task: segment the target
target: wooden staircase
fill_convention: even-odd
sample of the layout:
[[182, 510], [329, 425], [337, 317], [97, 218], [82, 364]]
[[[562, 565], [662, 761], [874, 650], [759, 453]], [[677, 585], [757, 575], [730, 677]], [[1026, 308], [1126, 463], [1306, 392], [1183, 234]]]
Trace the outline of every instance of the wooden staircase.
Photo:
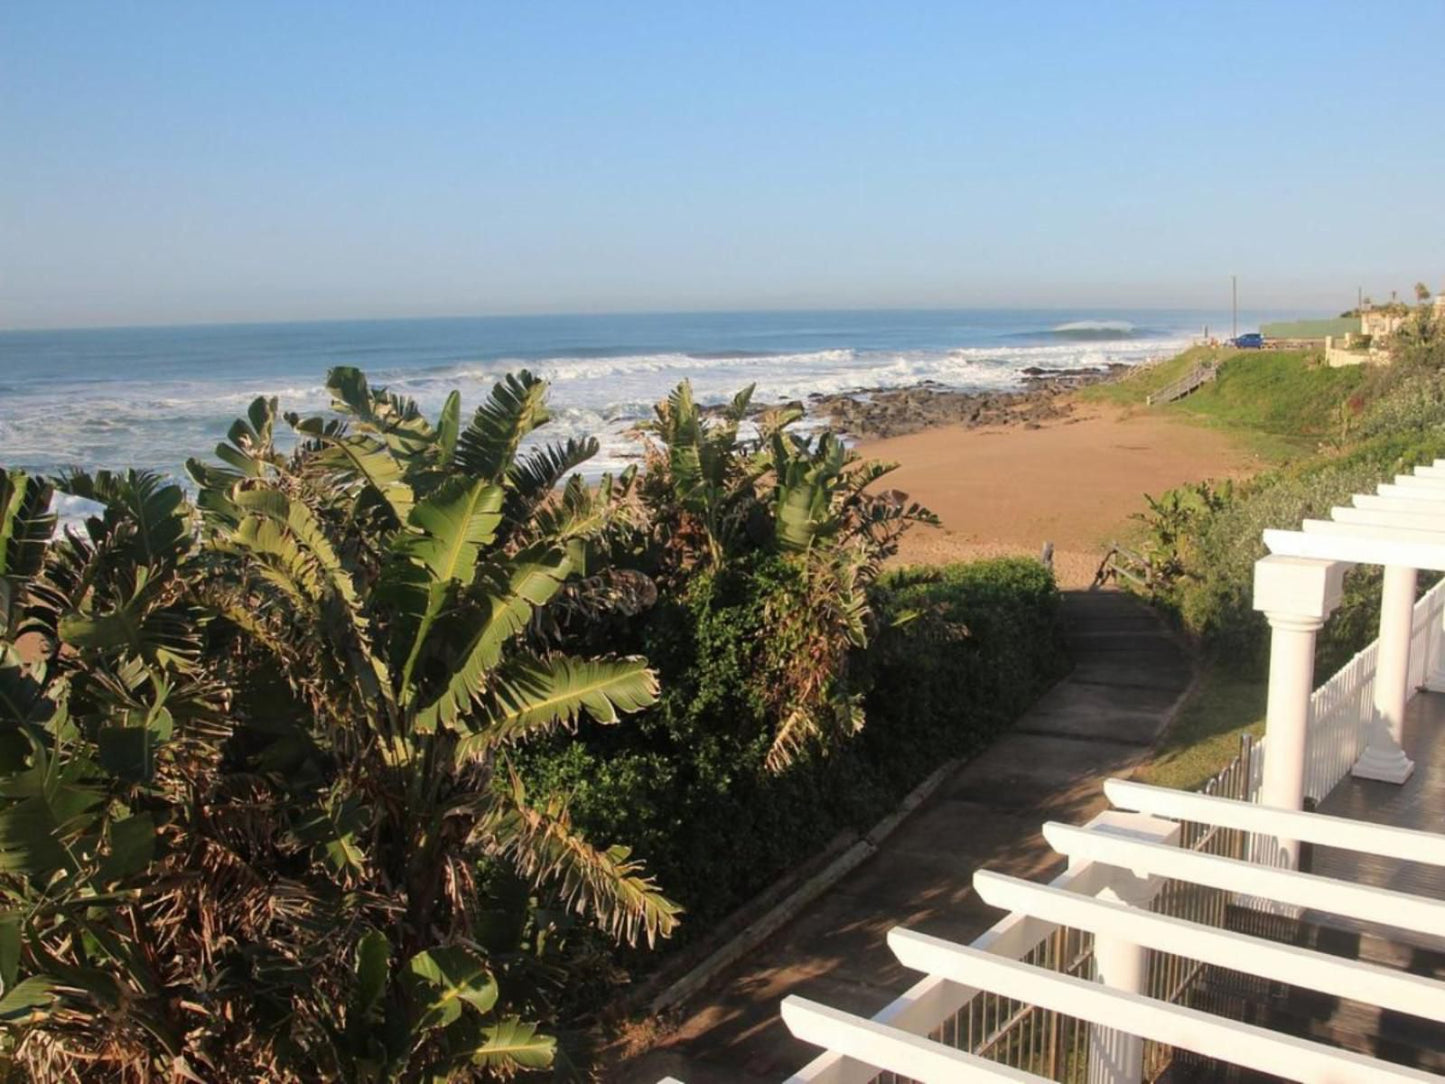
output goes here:
[[1217, 374], [1217, 364], [1211, 361], [1206, 361], [1196, 366], [1182, 377], [1146, 398], [1147, 405], [1159, 405], [1171, 402], [1187, 396], [1203, 385], [1214, 380]]

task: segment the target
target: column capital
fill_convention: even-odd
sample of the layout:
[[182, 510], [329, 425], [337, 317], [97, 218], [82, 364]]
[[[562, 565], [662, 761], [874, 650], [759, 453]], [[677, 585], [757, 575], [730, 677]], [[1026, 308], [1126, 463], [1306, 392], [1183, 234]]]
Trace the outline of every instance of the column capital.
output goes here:
[[1341, 562], [1269, 554], [1255, 563], [1253, 608], [1264, 613], [1272, 626], [1308, 631], [1318, 628], [1341, 601], [1343, 574], [1349, 566]]
[[1272, 629], [1282, 629], [1301, 632], [1316, 632], [1324, 625], [1325, 617], [1270, 610], [1263, 613]]

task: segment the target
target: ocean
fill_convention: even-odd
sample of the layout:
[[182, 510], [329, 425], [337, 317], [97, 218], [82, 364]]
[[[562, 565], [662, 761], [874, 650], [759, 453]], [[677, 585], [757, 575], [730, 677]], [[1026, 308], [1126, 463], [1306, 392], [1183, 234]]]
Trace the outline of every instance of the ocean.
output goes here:
[[1229, 315], [1195, 311], [995, 310], [955, 311], [842, 311], [496, 317], [0, 332], [0, 465], [47, 473], [66, 468], [141, 467], [180, 476], [187, 456], [206, 456], [256, 395], [278, 396], [283, 409], [309, 414], [327, 410], [324, 374], [333, 364], [359, 365], [373, 382], [414, 398], [432, 413], [452, 388], [461, 389], [465, 413], [481, 401], [500, 373], [526, 367], [550, 380], [554, 420], [541, 435], [552, 439], [592, 433], [603, 443], [591, 472], [619, 467], [637, 452], [626, 431], [680, 380], [689, 379], [702, 402], [720, 402], [754, 381], [759, 401], [785, 400], [856, 389], [905, 386], [927, 381], [970, 391], [1018, 388], [1026, 368], [1076, 369], [1116, 362], [1135, 364], [1179, 351], [1204, 331], [1228, 332]]

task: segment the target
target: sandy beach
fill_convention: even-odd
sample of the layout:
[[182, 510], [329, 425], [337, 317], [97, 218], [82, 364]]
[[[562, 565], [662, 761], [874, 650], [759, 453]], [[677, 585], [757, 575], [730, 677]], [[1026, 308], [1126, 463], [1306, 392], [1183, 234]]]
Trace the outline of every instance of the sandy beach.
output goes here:
[[865, 455], [901, 463], [889, 481], [940, 515], [941, 529], [918, 528], [904, 536], [900, 561], [928, 563], [1010, 554], [1038, 555], [1045, 541], [1054, 542], [1056, 571], [1062, 588], [1088, 586], [1111, 540], [1130, 530], [1129, 516], [1146, 508], [1143, 495], [1204, 478], [1239, 477], [1257, 470], [1260, 462], [1223, 434], [1153, 414], [1134, 414], [1111, 407], [1080, 403], [1069, 417], [1034, 428], [1019, 426], [976, 428], [949, 426], [859, 445]]

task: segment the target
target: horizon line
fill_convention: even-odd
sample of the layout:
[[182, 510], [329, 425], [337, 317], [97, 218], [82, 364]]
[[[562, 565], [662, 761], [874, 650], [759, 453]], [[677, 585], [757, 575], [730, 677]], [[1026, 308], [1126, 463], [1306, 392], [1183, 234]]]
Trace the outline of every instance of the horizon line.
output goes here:
[[[528, 319], [633, 316], [743, 315], [765, 313], [925, 313], [1014, 311], [1021, 312], [1066, 312], [1095, 311], [1101, 314], [1112, 313], [1185, 312], [1214, 313], [1228, 311], [1227, 306], [1215, 308], [1192, 305], [1009, 305], [950, 306], [930, 305], [856, 305], [761, 308], [737, 307], [658, 309], [649, 308], [604, 310], [549, 310], [530, 312], [492, 312], [399, 316], [332, 316], [279, 319], [205, 320], [170, 323], [158, 322], [106, 324], [82, 324], [0, 327], [0, 335], [49, 333], [199, 329], [206, 328], [275, 327], [329, 324], [391, 323], [491, 319]], [[1294, 306], [1265, 306], [1240, 311], [1259, 312]]]

